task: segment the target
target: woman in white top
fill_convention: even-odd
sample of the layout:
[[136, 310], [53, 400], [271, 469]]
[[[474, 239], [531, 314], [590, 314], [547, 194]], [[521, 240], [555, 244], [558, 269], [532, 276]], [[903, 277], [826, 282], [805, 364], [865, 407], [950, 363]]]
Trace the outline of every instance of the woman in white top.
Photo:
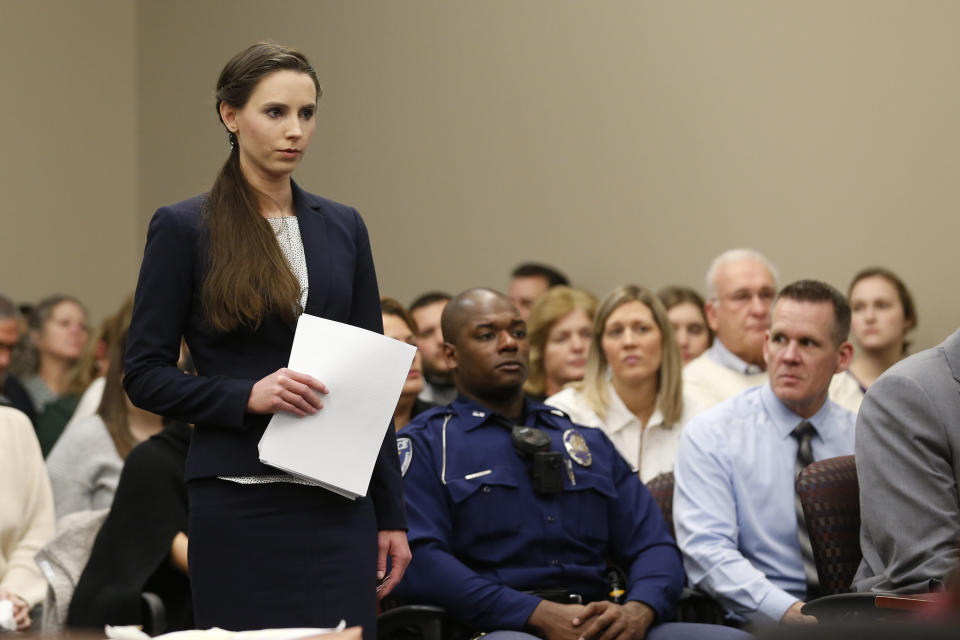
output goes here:
[[651, 292], [631, 284], [615, 289], [603, 302], [595, 317], [591, 348], [585, 378], [550, 398], [545, 402], [568, 413], [574, 422], [603, 429], [627, 461], [638, 468], [641, 479], [646, 481], [673, 468], [678, 448], [681, 428], [687, 420], [682, 392], [682, 361], [672, 328], [662, 303]]

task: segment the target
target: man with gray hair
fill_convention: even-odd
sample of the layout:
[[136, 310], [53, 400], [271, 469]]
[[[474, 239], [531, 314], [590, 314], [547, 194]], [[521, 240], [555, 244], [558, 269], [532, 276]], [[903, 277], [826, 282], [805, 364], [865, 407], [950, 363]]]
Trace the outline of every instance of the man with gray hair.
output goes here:
[[19, 381], [13, 376], [8, 374], [13, 351], [19, 339], [20, 314], [15, 304], [4, 295], [0, 293], [0, 404], [11, 406], [18, 409], [27, 415], [33, 423], [35, 416], [35, 410], [28, 394]]
[[[713, 260], [706, 274], [706, 314], [708, 323], [715, 334], [713, 345], [683, 369], [684, 395], [697, 410], [705, 410], [747, 389], [767, 383], [768, 378], [763, 356], [764, 336], [770, 325], [771, 304], [777, 291], [778, 273], [773, 264], [759, 251], [741, 248], [725, 251]], [[858, 410], [862, 395], [858, 385], [850, 375], [836, 375], [830, 387], [830, 398], [853, 413]]]
[[706, 306], [707, 321], [715, 335], [714, 343], [707, 351], [687, 365], [683, 372], [685, 397], [689, 397], [699, 409], [707, 409], [744, 390], [765, 383], [767, 379], [763, 357], [763, 341], [770, 322], [770, 307], [777, 290], [777, 271], [765, 256], [751, 249], [732, 249], [723, 253], [713, 260], [706, 274], [707, 301]]

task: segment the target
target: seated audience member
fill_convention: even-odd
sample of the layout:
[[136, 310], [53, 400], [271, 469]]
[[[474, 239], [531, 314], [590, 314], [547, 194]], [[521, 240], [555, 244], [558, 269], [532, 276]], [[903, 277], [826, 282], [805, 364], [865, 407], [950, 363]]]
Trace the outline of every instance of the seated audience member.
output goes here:
[[71, 423], [96, 414], [104, 391], [112, 346], [129, 326], [133, 305], [133, 296], [131, 293], [125, 300], [121, 308], [103, 321], [88, 342], [83, 354], [71, 374], [67, 387], [67, 394], [80, 395], [80, 399], [65, 429], [68, 429]]
[[[761, 253], [748, 249], [734, 249], [723, 253], [712, 262], [706, 277], [708, 296], [706, 306], [708, 323], [716, 337], [709, 349], [685, 367], [684, 374], [685, 395], [694, 401], [699, 410], [707, 409], [730, 397], [752, 387], [764, 384], [768, 379], [763, 354], [764, 336], [770, 321], [770, 306], [776, 291], [777, 274], [775, 268]], [[858, 410], [862, 395], [849, 375], [837, 375], [831, 385], [830, 396], [833, 401], [854, 412]]]
[[[408, 424], [412, 418], [433, 406], [432, 404], [419, 399], [418, 394], [423, 390], [422, 359], [418, 349], [409, 370], [394, 415], [395, 428], [399, 430]], [[381, 303], [384, 331], [385, 336], [416, 346], [416, 324], [412, 317], [397, 300], [387, 297], [381, 297]]]
[[456, 392], [451, 375], [442, 356], [443, 339], [440, 321], [442, 312], [450, 298], [448, 294], [440, 292], [428, 292], [415, 299], [410, 308], [410, 313], [418, 329], [416, 336], [418, 348], [421, 354], [425, 381], [423, 390], [418, 397], [423, 401], [436, 404], [446, 404], [455, 398]]
[[887, 369], [905, 356], [909, 345], [905, 335], [916, 328], [917, 316], [912, 296], [903, 281], [889, 270], [877, 266], [860, 271], [852, 280], [848, 295], [852, 311], [851, 338], [856, 350], [848, 374], [853, 376], [863, 392]]
[[109, 514], [95, 541], [89, 560], [81, 576], [71, 602], [67, 621], [69, 625], [102, 628], [106, 624], [118, 625], [141, 624], [140, 594], [145, 591], [157, 594], [165, 605], [168, 631], [194, 628], [190, 584], [187, 571], [187, 529], [188, 509], [184, 470], [191, 429], [180, 423], [170, 423], [161, 432], [133, 448], [125, 462]]
[[[413, 560], [397, 590], [406, 601], [444, 606], [455, 621], [473, 630], [513, 630], [517, 633], [493, 632], [488, 637], [532, 638], [521, 630], [546, 638], [648, 637], [652, 640], [681, 637], [739, 637], [740, 631], [718, 626], [668, 623], [684, 583], [679, 554], [654, 499], [601, 431], [572, 424], [561, 412], [525, 399], [522, 390], [529, 360], [524, 319], [505, 296], [487, 289], [471, 289], [452, 299], [443, 313], [444, 349], [460, 395], [451, 405], [430, 410], [413, 421], [398, 439], [408, 441], [411, 453], [404, 483]], [[611, 586], [604, 576], [609, 561], [616, 562], [626, 575], [624, 604], [607, 601]], [[584, 604], [572, 604], [571, 593], [581, 596]]]
[[677, 343], [681, 351], [682, 360], [684, 365], [701, 355], [712, 344], [713, 334], [707, 322], [704, 301], [697, 292], [690, 288], [671, 286], [658, 291], [658, 296], [666, 309], [668, 317], [673, 328]]
[[871, 385], [865, 396], [856, 425], [856, 462], [860, 488], [862, 561], [853, 583], [856, 591], [927, 592], [945, 583], [960, 561], [960, 458], [960, 329], [938, 346], [915, 354], [892, 366]]
[[761, 253], [748, 249], [734, 249], [723, 253], [712, 262], [706, 275], [707, 295], [706, 311], [708, 323], [715, 336], [712, 347], [685, 366], [684, 382], [687, 395], [695, 400], [700, 409], [707, 409], [751, 387], [763, 384], [767, 379], [763, 354], [764, 336], [770, 321], [770, 305], [776, 293], [777, 274], [772, 264]]
[[112, 347], [103, 396], [96, 414], [73, 423], [67, 427], [47, 458], [47, 466], [53, 490], [57, 519], [76, 511], [108, 508], [113, 499], [123, 462], [134, 446], [162, 430], [163, 422], [161, 416], [139, 409], [130, 403], [122, 386], [123, 364], [129, 320], [127, 316], [127, 327]]
[[853, 450], [855, 415], [827, 398], [832, 376], [847, 369], [853, 348], [847, 340], [851, 313], [843, 295], [825, 283], [804, 280], [785, 286], [774, 301], [771, 325], [762, 349], [771, 376], [768, 384], [744, 392], [695, 417], [683, 432], [675, 473], [674, 522], [689, 581], [750, 622], [812, 622], [816, 619], [799, 613], [804, 601], [817, 595], [818, 579], [794, 487], [798, 470], [816, 460], [850, 454]]
[[6, 405], [11, 406], [23, 412], [32, 422], [35, 418], [35, 410], [29, 395], [17, 378], [9, 372], [14, 350], [16, 349], [20, 336], [20, 323], [21, 319], [19, 311], [14, 303], [4, 295], [0, 294], [0, 405]]
[[0, 504], [0, 599], [13, 601], [15, 620], [20, 630], [29, 627], [29, 610], [42, 601], [46, 591], [46, 582], [34, 560], [38, 551], [53, 538], [55, 531], [53, 500], [41, 452], [32, 426], [24, 413], [9, 407], [0, 407], [0, 490], [4, 494]]
[[596, 299], [589, 292], [561, 285], [552, 288], [539, 298], [533, 307], [527, 321], [530, 346], [530, 371], [523, 389], [533, 400], [540, 401], [559, 392], [566, 383], [581, 380], [584, 376], [590, 346], [594, 314], [596, 309]]
[[76, 299], [68, 296], [56, 295], [45, 299], [34, 308], [29, 320], [29, 336], [33, 352], [32, 374], [22, 379], [37, 412], [35, 427], [44, 457], [49, 453], [79, 402], [79, 395], [66, 395], [67, 385], [72, 367], [76, 364], [82, 353], [89, 337], [86, 310]]
[[582, 382], [568, 388], [549, 398], [546, 403], [565, 411], [575, 423], [602, 429], [629, 463], [639, 471], [641, 479], [645, 481], [673, 469], [682, 428], [688, 418], [684, 409], [680, 354], [666, 312], [659, 300], [650, 291], [631, 285], [615, 289], [602, 303], [596, 315], [587, 372]]
[[511, 274], [511, 280], [508, 293], [511, 300], [520, 312], [523, 319], [527, 321], [531, 309], [537, 298], [549, 289], [555, 286], [570, 286], [569, 281], [566, 276], [554, 268], [543, 264], [529, 262], [518, 265]]

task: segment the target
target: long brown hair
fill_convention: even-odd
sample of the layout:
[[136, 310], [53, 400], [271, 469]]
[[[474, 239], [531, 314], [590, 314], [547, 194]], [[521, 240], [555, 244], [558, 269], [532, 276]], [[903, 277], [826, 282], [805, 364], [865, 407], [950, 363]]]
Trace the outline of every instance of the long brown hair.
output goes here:
[[110, 346], [110, 355], [103, 393], [97, 413], [104, 423], [118, 453], [121, 458], [125, 459], [133, 447], [137, 444], [129, 427], [129, 415], [126, 396], [122, 384], [124, 365], [123, 361], [129, 330], [129, 315], [126, 320], [126, 324]]
[[[230, 331], [242, 326], [256, 328], [266, 314], [276, 314], [291, 321], [300, 313], [300, 286], [276, 240], [269, 224], [260, 213], [258, 194], [243, 175], [239, 159], [239, 141], [234, 133], [227, 132], [232, 148], [204, 203], [203, 216], [209, 235], [207, 270], [202, 289], [203, 308], [209, 323], [218, 331]], [[244, 107], [258, 84], [266, 75], [279, 70], [291, 70], [307, 74], [316, 86], [318, 100], [321, 94], [317, 74], [302, 53], [274, 43], [258, 42], [234, 56], [224, 67], [217, 82], [216, 107], [218, 114], [222, 102], [239, 109]]]

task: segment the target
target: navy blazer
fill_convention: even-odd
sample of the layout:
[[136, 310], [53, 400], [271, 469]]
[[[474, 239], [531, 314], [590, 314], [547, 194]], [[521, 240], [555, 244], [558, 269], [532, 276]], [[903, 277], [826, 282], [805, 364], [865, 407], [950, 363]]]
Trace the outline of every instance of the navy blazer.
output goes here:
[[[278, 470], [259, 463], [257, 445], [271, 416], [248, 414], [245, 409], [254, 382], [287, 365], [296, 325], [275, 316], [264, 317], [256, 330], [244, 327], [225, 333], [212, 329], [202, 313], [201, 288], [206, 268], [207, 232], [200, 215], [205, 195], [158, 209], [150, 223], [137, 288], [126, 354], [124, 386], [134, 405], [172, 419], [196, 425], [187, 461], [186, 478], [272, 474]], [[307, 313], [383, 333], [376, 276], [367, 231], [357, 210], [303, 191], [292, 182], [294, 204], [302, 238], [308, 273]], [[367, 494], [375, 506], [379, 529], [405, 529], [405, 512], [395, 433], [391, 422], [387, 429]], [[181, 335], [185, 338], [199, 375], [186, 375], [177, 368]]]

